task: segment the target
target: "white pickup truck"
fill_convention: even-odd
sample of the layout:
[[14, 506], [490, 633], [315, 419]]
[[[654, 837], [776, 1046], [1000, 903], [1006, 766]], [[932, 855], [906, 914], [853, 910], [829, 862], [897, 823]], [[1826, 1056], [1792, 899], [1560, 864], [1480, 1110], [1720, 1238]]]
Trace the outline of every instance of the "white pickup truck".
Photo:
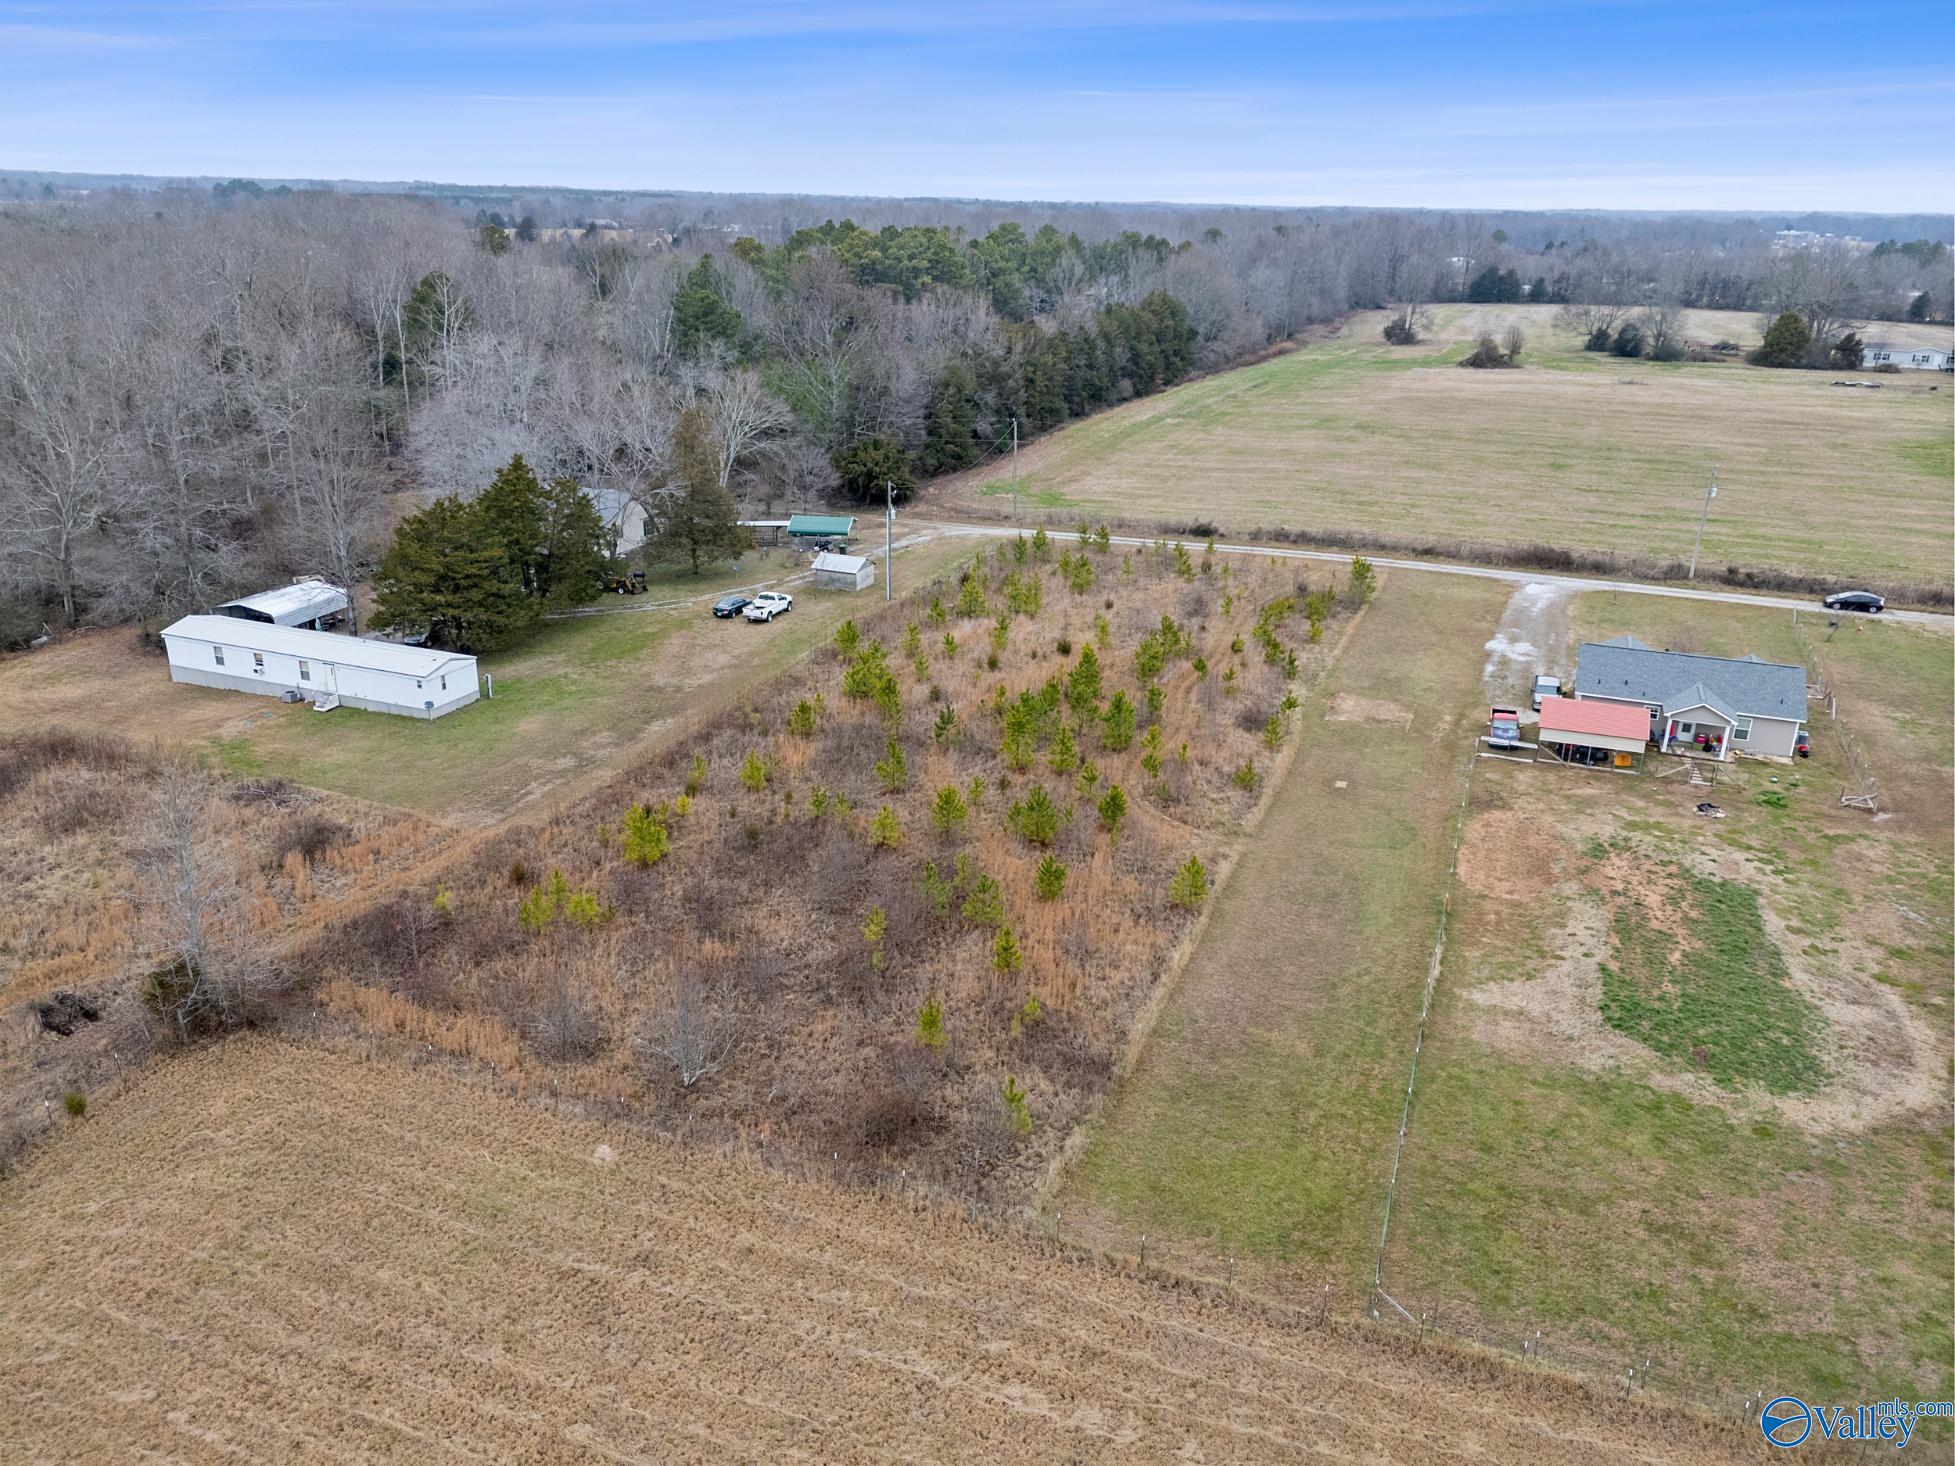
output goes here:
[[743, 612], [746, 621], [760, 623], [768, 622], [778, 615], [791, 611], [793, 603], [792, 597], [784, 593], [769, 591], [758, 592]]

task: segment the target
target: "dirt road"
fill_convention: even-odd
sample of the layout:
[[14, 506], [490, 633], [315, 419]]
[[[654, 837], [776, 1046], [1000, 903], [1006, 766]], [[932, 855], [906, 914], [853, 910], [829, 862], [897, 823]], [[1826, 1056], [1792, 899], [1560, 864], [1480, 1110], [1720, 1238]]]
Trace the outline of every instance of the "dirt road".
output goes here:
[[255, 1039], [169, 1063], [37, 1153], [0, 1191], [0, 1388], [7, 1400], [9, 1451], [35, 1460], [660, 1460], [1273, 1460], [1658, 1462], [1736, 1459], [1731, 1435], [1648, 1404], [1603, 1399], [1564, 1379], [1338, 1325], [1318, 1326], [1130, 1275], [899, 1199], [849, 1194], [544, 1113], [437, 1076]]

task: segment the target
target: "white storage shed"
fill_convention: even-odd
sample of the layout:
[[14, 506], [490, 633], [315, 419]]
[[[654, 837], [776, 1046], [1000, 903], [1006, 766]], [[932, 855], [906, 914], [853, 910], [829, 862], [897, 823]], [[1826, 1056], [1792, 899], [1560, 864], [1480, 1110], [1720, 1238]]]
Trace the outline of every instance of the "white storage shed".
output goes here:
[[227, 602], [217, 608], [217, 614], [227, 617], [282, 626], [316, 629], [335, 621], [348, 610], [349, 600], [345, 590], [321, 579], [307, 578], [249, 596]]
[[173, 681], [275, 696], [294, 691], [323, 710], [343, 705], [430, 720], [475, 701], [479, 694], [477, 662], [473, 656], [213, 615], [193, 615], [181, 619], [162, 631]]
[[875, 564], [870, 558], [823, 551], [815, 557], [812, 566], [814, 584], [819, 588], [830, 589], [859, 590], [871, 587], [875, 584]]

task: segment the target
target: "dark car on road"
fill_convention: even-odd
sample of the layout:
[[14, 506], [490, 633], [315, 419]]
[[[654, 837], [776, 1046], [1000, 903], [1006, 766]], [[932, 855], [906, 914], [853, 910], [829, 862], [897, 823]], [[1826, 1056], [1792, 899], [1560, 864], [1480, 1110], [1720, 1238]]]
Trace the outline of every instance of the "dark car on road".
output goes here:
[[729, 619], [739, 615], [750, 603], [750, 598], [740, 594], [729, 594], [716, 602], [713, 607], [713, 614], [716, 618]]
[[1827, 596], [1823, 602], [1824, 607], [1829, 610], [1877, 614], [1884, 609], [1884, 599], [1877, 594], [1863, 591], [1850, 591]]

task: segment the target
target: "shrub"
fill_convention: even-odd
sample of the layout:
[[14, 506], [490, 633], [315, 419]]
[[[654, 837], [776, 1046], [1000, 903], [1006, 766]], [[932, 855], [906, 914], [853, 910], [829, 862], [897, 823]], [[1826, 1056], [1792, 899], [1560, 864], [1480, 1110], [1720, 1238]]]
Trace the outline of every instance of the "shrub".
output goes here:
[[964, 573], [956, 606], [957, 613], [960, 617], [971, 618], [981, 617], [987, 614], [988, 608], [984, 594], [981, 576], [974, 568]]
[[537, 885], [519, 906], [519, 922], [525, 930], [539, 934], [548, 927], [563, 908], [569, 894], [566, 882], [561, 870], [553, 870], [548, 880]]
[[1802, 364], [1811, 345], [1810, 332], [1803, 318], [1797, 311], [1788, 310], [1781, 313], [1766, 332], [1761, 345], [1748, 355], [1747, 360], [1754, 365], [1778, 368], [1795, 367]]
[[1027, 1091], [1019, 1085], [1014, 1076], [1007, 1076], [1001, 1093], [1008, 1125], [1016, 1133], [1021, 1135], [1028, 1134], [1033, 1126], [1029, 1112]]
[[1134, 708], [1122, 691], [1115, 691], [1102, 720], [1102, 744], [1108, 751], [1122, 751], [1131, 745], [1136, 731], [1136, 716]]
[[1208, 891], [1208, 874], [1205, 866], [1198, 856], [1191, 856], [1186, 864], [1178, 870], [1170, 885], [1169, 897], [1171, 904], [1193, 911], [1198, 910], [1205, 901]]
[[443, 886], [438, 888], [433, 900], [433, 908], [437, 917], [445, 921], [453, 919], [453, 898], [447, 887]]
[[1232, 781], [1239, 787], [1246, 790], [1253, 790], [1257, 781], [1257, 775], [1253, 760], [1244, 763], [1232, 776]]
[[860, 644], [860, 632], [852, 618], [845, 620], [837, 629], [833, 638], [836, 649], [845, 657], [853, 657]]
[[78, 1119], [84, 1117], [87, 1111], [87, 1100], [84, 1092], [78, 1091], [68, 1091], [63, 1098], [63, 1107], [68, 1116]]
[[900, 826], [894, 813], [888, 805], [884, 804], [873, 819], [870, 828], [870, 838], [872, 846], [879, 849], [896, 848], [900, 843], [901, 837]]
[[899, 790], [907, 786], [907, 760], [905, 750], [896, 737], [892, 735], [888, 738], [884, 758], [876, 762], [874, 767], [886, 790]]
[[946, 706], [940, 710], [933, 729], [933, 736], [939, 745], [946, 745], [956, 730], [957, 720], [954, 708]]
[[1098, 658], [1093, 646], [1089, 644], [1082, 649], [1079, 660], [1067, 677], [1066, 698], [1075, 715], [1082, 719], [1096, 714], [1102, 691], [1102, 678]]
[[740, 773], [740, 781], [749, 791], [758, 792], [764, 789], [769, 782], [771, 774], [768, 760], [756, 750], [750, 750], [743, 761]]
[[602, 904], [594, 891], [580, 890], [567, 895], [564, 907], [565, 915], [577, 926], [587, 928], [609, 921], [614, 913], [611, 908]]
[[[708, 773], [708, 762], [704, 754], [695, 754], [683, 789], [688, 796], [695, 796], [703, 791]], [[820, 699], [817, 695], [815, 710], [819, 711]]]
[[1060, 809], [1042, 785], [1034, 785], [1027, 795], [1010, 806], [1007, 818], [1008, 827], [1032, 844], [1048, 846], [1057, 834], [1062, 818]]
[[1280, 747], [1284, 739], [1284, 728], [1277, 714], [1271, 714], [1263, 729], [1262, 737], [1265, 747], [1273, 752]]
[[1042, 560], [1050, 553], [1050, 538], [1044, 527], [1040, 526], [1035, 531], [1031, 541], [1031, 550], [1034, 561]]
[[953, 785], [945, 785], [939, 789], [932, 807], [932, 826], [938, 835], [949, 838], [962, 834], [968, 815], [968, 808], [958, 789]]
[[789, 715], [787, 727], [790, 734], [803, 737], [812, 736], [816, 727], [816, 719], [814, 707], [811, 701], [804, 698], [799, 701]]
[[1104, 614], [1096, 614], [1095, 621], [1095, 641], [1099, 647], [1105, 648], [1111, 645], [1111, 629], [1110, 624]]
[[942, 1003], [934, 996], [927, 996], [920, 1008], [916, 1029], [917, 1039], [924, 1047], [933, 1051], [941, 1049], [945, 1042]]
[[1127, 814], [1127, 800], [1119, 784], [1109, 786], [1097, 805], [1097, 814], [1102, 827], [1115, 836]]
[[624, 815], [621, 846], [624, 859], [633, 864], [650, 867], [665, 857], [670, 847], [669, 832], [657, 815], [643, 804], [634, 804]]
[[1063, 893], [1068, 873], [1067, 867], [1053, 855], [1047, 854], [1040, 862], [1035, 873], [1035, 888], [1040, 899], [1047, 901], [1057, 900]]
[[954, 661], [958, 651], [958, 643], [955, 636], [947, 632], [943, 636], [941, 644], [946, 660]]
[[1005, 974], [1019, 970], [1023, 964], [1023, 958], [1019, 946], [1009, 925], [1000, 925], [993, 943], [993, 966], [996, 973]]
[[932, 626], [940, 628], [947, 623], [947, 614], [940, 596], [932, 596], [927, 617]]
[[905, 654], [913, 658], [920, 656], [922, 652], [920, 629], [916, 622], [912, 621], [907, 624], [901, 645]]

